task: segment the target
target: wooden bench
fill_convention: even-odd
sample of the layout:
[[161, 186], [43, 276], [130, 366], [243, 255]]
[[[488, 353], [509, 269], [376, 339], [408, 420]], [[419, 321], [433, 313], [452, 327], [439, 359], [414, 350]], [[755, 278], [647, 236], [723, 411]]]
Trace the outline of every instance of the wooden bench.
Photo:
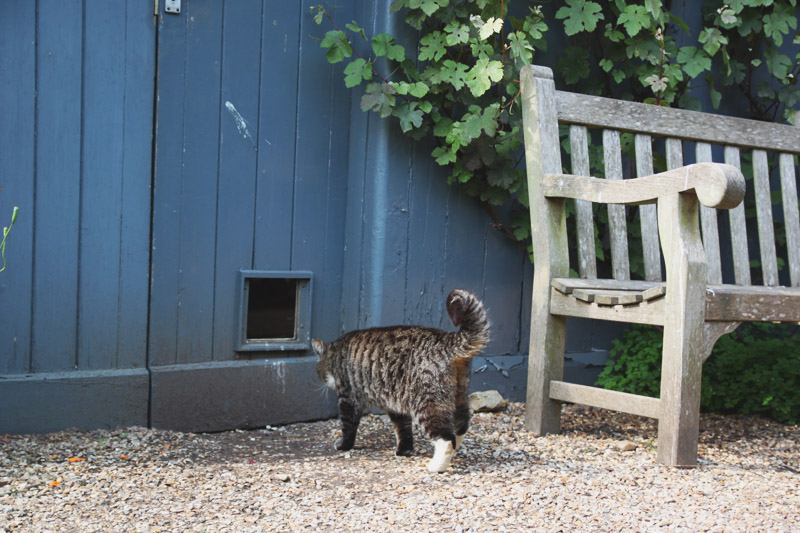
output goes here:
[[[800, 322], [800, 230], [794, 156], [800, 153], [800, 130], [789, 126], [556, 91], [550, 68], [528, 65], [521, 72], [525, 143], [534, 255], [534, 272], [526, 424], [529, 430], [540, 435], [560, 431], [561, 401], [612, 409], [658, 419], [658, 461], [668, 465], [687, 466], [696, 465], [702, 364], [721, 335], [732, 331], [743, 321]], [[664, 326], [660, 398], [651, 398], [563, 382], [563, 366], [567, 316]], [[742, 150], [752, 155], [762, 285], [753, 285], [749, 260], [757, 256], [749, 249], [744, 207], [745, 180], [740, 170]], [[611, 256], [611, 279], [598, 279], [592, 203], [607, 203]], [[625, 205], [639, 205], [645, 280], [630, 280]], [[771, 198], [779, 183], [782, 194], [790, 287], [780, 287]], [[602, 130], [603, 158], [605, 179], [589, 177], [589, 128]], [[620, 131], [634, 134], [636, 178], [623, 179]], [[731, 254], [721, 255], [717, 209], [728, 209]], [[568, 242], [564, 202], [567, 198], [575, 199], [577, 243]], [[559, 126], [568, 125], [572, 174], [563, 174]], [[657, 174], [653, 172], [653, 145], [656, 138], [663, 138], [668, 171]], [[683, 141], [695, 143], [695, 164], [683, 166]], [[780, 177], [771, 181], [767, 152], [776, 152]], [[577, 247], [577, 278], [569, 278], [569, 247]], [[723, 266], [731, 263], [735, 284], [723, 284]], [[711, 163], [715, 151], [723, 154], [724, 163]]]

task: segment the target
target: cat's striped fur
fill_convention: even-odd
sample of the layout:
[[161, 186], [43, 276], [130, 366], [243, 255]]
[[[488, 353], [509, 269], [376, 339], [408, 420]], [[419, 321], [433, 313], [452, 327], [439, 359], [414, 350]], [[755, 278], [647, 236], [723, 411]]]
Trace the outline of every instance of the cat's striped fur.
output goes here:
[[445, 471], [468, 428], [470, 417], [467, 396], [472, 358], [484, 348], [489, 339], [489, 323], [487, 314], [481, 301], [469, 291], [455, 289], [447, 297], [447, 311], [454, 325], [461, 327], [458, 331], [452, 332], [418, 326], [397, 326], [353, 331], [328, 344], [315, 339], [312, 346], [319, 357], [317, 368], [320, 378], [325, 384], [337, 390], [343, 437], [335, 445], [338, 450], [348, 450], [353, 447], [360, 418], [370, 406], [386, 411], [394, 425], [397, 438], [396, 455], [411, 455], [413, 451], [412, 421], [417, 423], [435, 443], [436, 452], [428, 467], [431, 471]]

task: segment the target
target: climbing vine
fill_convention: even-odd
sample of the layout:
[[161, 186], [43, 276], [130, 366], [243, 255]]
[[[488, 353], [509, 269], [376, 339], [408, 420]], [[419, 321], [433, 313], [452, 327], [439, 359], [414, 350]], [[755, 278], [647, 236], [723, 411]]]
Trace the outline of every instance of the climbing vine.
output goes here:
[[[459, 183], [470, 194], [479, 198], [499, 229], [515, 241], [528, 247], [530, 230], [525, 177], [521, 165], [523, 156], [518, 72], [522, 66], [533, 62], [537, 52], [547, 50], [548, 39], [566, 40], [567, 45], [560, 51], [555, 70], [560, 82], [573, 91], [697, 110], [704, 92], [716, 109], [724, 92], [744, 100], [751, 117], [777, 121], [788, 119], [798, 100], [797, 76], [800, 71], [800, 37], [797, 32], [796, 0], [706, 0], [691, 7], [702, 11], [703, 28], [694, 36], [685, 22], [669, 9], [672, 2], [656, 0], [598, 2], [589, 0], [566, 0], [547, 18], [539, 6], [510, 6], [512, 0], [396, 0], [390, 5], [417, 34], [411, 44], [387, 33], [369, 36], [356, 20], [340, 27], [331, 8], [321, 5], [310, 8], [315, 23], [331, 25], [320, 42], [330, 63], [344, 63], [344, 83], [349, 87], [363, 86], [361, 109], [396, 119], [403, 132], [416, 140], [432, 139], [436, 142], [431, 154], [437, 163], [449, 169], [449, 183]], [[513, 221], [504, 224], [491, 206], [512, 203]]]

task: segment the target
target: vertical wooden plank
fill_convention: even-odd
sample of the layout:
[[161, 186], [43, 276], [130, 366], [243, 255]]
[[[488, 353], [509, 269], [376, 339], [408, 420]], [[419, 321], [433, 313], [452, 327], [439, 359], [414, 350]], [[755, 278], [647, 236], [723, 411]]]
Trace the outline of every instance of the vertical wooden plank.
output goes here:
[[563, 379], [566, 317], [550, 315], [551, 278], [568, 276], [569, 267], [564, 200], [547, 200], [539, 193], [542, 175], [561, 172], [561, 165], [555, 90], [552, 71], [546, 67], [526, 66], [521, 71], [523, 126], [535, 263], [532, 299], [525, 425], [527, 429], [537, 434], [554, 433], [560, 430], [561, 403], [549, 397], [550, 381]]
[[[348, 172], [347, 164], [349, 107], [340, 103], [349, 101], [351, 94], [341, 81], [341, 65], [331, 68], [315, 42], [305, 37], [318, 29], [309, 14], [309, 7], [313, 2], [304, 1], [301, 8], [300, 45], [300, 58], [297, 99], [303, 104], [298, 107], [295, 162], [294, 211], [292, 215], [292, 235], [291, 266], [292, 270], [311, 270], [315, 275], [312, 308], [312, 332], [327, 338], [333, 337], [339, 331], [339, 324], [333, 319], [341, 309], [341, 285], [344, 239], [344, 206], [346, 201]], [[353, 15], [350, 9], [344, 8], [336, 16], [349, 21]]]
[[[491, 339], [485, 350], [487, 355], [503, 355], [519, 353], [520, 313], [523, 295], [521, 291], [524, 268], [524, 261], [529, 261], [526, 254], [504, 235], [491, 227], [486, 216], [482, 214], [481, 220], [486, 227], [486, 251], [481, 284], [483, 288], [483, 301], [490, 314], [491, 328]], [[529, 299], [527, 291], [524, 296], [525, 301]], [[510, 218], [503, 215], [504, 219]]]
[[102, 3], [87, 9], [84, 14], [86, 46], [104, 53], [84, 53], [83, 84], [83, 141], [82, 145], [79, 280], [78, 368], [84, 370], [111, 368], [116, 364], [117, 337], [118, 330], [122, 188], [124, 85], [125, 46], [120, 46], [120, 36], [124, 36], [126, 13], [116, 3]]
[[[747, 235], [747, 231], [744, 208], [744, 202], [743, 202], [733, 209], [729, 210], [730, 228], [734, 266], [735, 282], [738, 285], [750, 285], [751, 281]], [[736, 147], [726, 146], [724, 150], [724, 155], [725, 163], [730, 164], [741, 169], [739, 149]]]
[[223, 110], [220, 92], [223, 3], [207, 1], [187, 3], [181, 16], [188, 20], [185, 76], [187, 89], [184, 93], [183, 171], [181, 176], [179, 245], [178, 322], [176, 356], [177, 363], [196, 363], [208, 361], [212, 359], [214, 289], [214, 260], [217, 207], [219, 140], [220, 122]]
[[779, 158], [784, 219], [786, 231], [786, 240], [789, 263], [790, 281], [792, 287], [800, 287], [800, 217], [798, 213], [798, 196], [794, 158], [794, 154], [781, 153]]
[[667, 138], [665, 142], [667, 163], [668, 171], [683, 166], [683, 151], [682, 142], [680, 139], [672, 138]]
[[31, 370], [35, 372], [58, 371], [74, 369], [76, 364], [78, 263], [80, 195], [81, 189], [80, 176], [82, 89], [82, 3], [78, 0], [62, 1], [41, 1], [38, 8], [36, 147], [36, 181], [34, 221], [34, 274], [32, 359]]
[[[249, 268], [253, 258], [254, 208], [256, 195], [257, 151], [261, 124], [258, 120], [261, 74], [260, 70], [262, 55], [262, 3], [244, 2], [229, 2], [225, 5], [223, 26], [222, 89], [219, 166], [218, 206], [214, 288], [214, 325], [213, 360], [228, 360], [232, 358], [237, 340], [239, 293], [239, 270]], [[267, 66], [273, 71], [282, 71], [279, 61], [284, 57], [277, 53], [270, 56], [276, 64]], [[285, 206], [281, 211], [287, 219], [290, 212]], [[270, 106], [271, 102], [267, 101], [263, 105]]]
[[[596, 279], [597, 275], [594, 224], [593, 222], [592, 203], [581, 200], [575, 200], [577, 229], [579, 274], [582, 278]], [[591, 176], [589, 161], [587, 131], [586, 126], [571, 125], [569, 129], [570, 133], [571, 167], [573, 175]]]
[[[645, 279], [651, 281], [659, 281], [663, 279], [658, 231], [657, 210], [656, 205], [639, 205], [640, 222], [643, 246], [643, 254], [645, 273]], [[635, 134], [636, 169], [637, 177], [645, 177], [653, 174], [652, 140], [650, 136], [642, 134]]]
[[[291, 262], [292, 219], [297, 116], [299, 44], [303, 38], [300, 25], [302, 6], [288, 3], [277, 6], [264, 0], [262, 27], [260, 97], [258, 123], [258, 173], [257, 180], [253, 253], [253, 268], [260, 270], [289, 270]], [[276, 80], [276, 72], [280, 72], [280, 78]]]
[[121, 235], [120, 250], [119, 311], [117, 362], [118, 368], [136, 368], [146, 366], [150, 241], [151, 189], [153, 145], [153, 101], [155, 62], [155, 30], [152, 14], [147, 6], [130, 0], [127, 4], [124, 87], [124, 151], [122, 165]]
[[152, 252], [148, 361], [151, 366], [174, 364], [177, 344], [180, 271], [180, 233], [181, 219], [180, 204], [184, 154], [183, 150], [184, 128], [184, 96], [186, 89], [185, 64], [187, 16], [159, 16], [159, 35], [157, 85], [158, 95], [155, 141], [156, 145], [153, 191], [152, 238]]
[[764, 286], [778, 286], [778, 271], [775, 245], [770, 185], [769, 180], [769, 169], [766, 152], [762, 150], [753, 150], [754, 187], [755, 191], [760, 255]]
[[[612, 274], [615, 280], [625, 280], [630, 279], [630, 269], [629, 264], [625, 207], [621, 205], [607, 205], [608, 213], [612, 260]], [[622, 169], [620, 139], [619, 132], [614, 130], [603, 130], [604, 163], [606, 179], [615, 180], [623, 180]]]
[[6, 250], [7, 267], [0, 277], [0, 374], [21, 374], [30, 371], [31, 333], [34, 209], [35, 106], [36, 54], [35, 42], [36, 28], [36, 2], [11, 2], [3, 5], [3, 13], [0, 17], [0, 73], [4, 81], [0, 85], [0, 144], [4, 155], [0, 157], [0, 221], [0, 228], [9, 226], [13, 207], [17, 205], [20, 209], [17, 221], [7, 239]]
[[[722, 279], [720, 248], [717, 215], [717, 210], [701, 204], [700, 208], [702, 237], [707, 260], [708, 284], [722, 284]], [[696, 145], [696, 162], [712, 162], [711, 146], [707, 143], [698, 142]]]
[[406, 310], [405, 323], [411, 324], [436, 325], [441, 323], [442, 316], [446, 313], [443, 304], [443, 294], [446, 289], [447, 281], [445, 268], [447, 249], [447, 229], [449, 221], [449, 198], [445, 171], [434, 162], [427, 147], [415, 146], [413, 150], [411, 193], [409, 208], [409, 234], [414, 240], [414, 245], [409, 247], [405, 306]]

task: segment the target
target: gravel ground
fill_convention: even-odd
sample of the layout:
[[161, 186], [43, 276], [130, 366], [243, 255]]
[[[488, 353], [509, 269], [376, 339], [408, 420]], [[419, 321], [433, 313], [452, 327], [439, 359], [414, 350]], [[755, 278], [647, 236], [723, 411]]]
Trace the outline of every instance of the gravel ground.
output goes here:
[[758, 417], [702, 415], [699, 468], [674, 470], [655, 463], [655, 421], [579, 406], [565, 406], [564, 431], [558, 436], [535, 437], [522, 429], [523, 404], [512, 404], [505, 413], [477, 414], [463, 447], [447, 474], [431, 474], [425, 469], [433, 448], [419, 439], [417, 455], [406, 459], [393, 457], [394, 434], [386, 417], [368, 416], [362, 423], [355, 450], [347, 453], [334, 452], [332, 444], [339, 432], [336, 420], [257, 430], [204, 434], [188, 434], [140, 428], [0, 437], [0, 531], [379, 531], [799, 531], [800, 523], [800, 427], [782, 425]]

